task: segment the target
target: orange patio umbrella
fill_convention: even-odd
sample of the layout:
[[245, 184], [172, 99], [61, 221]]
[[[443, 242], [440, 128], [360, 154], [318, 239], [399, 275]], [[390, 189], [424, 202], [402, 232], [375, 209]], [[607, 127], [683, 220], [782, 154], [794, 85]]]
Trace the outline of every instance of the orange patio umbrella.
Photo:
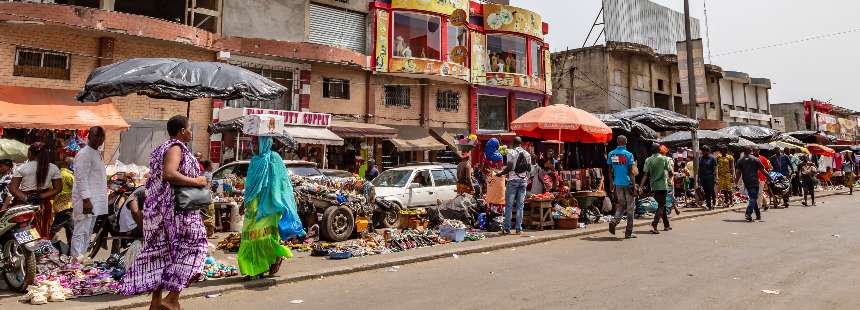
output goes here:
[[612, 130], [596, 116], [586, 111], [562, 104], [556, 104], [531, 110], [518, 118], [511, 123], [511, 129], [521, 136], [547, 140], [557, 140], [567, 142], [600, 143], [607, 143], [612, 137]]
[[831, 157], [835, 155], [835, 150], [829, 147], [818, 144], [809, 144], [805, 147], [809, 150], [809, 152], [816, 155], [820, 155], [824, 156]]

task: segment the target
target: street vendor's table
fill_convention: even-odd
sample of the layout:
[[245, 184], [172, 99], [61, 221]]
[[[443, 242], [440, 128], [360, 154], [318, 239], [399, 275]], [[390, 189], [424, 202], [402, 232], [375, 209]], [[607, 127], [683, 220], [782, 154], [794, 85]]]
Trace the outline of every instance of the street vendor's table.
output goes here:
[[552, 218], [552, 200], [528, 200], [523, 213], [524, 225], [531, 226], [533, 229], [544, 230], [544, 227], [549, 227], [554, 230], [554, 222]]

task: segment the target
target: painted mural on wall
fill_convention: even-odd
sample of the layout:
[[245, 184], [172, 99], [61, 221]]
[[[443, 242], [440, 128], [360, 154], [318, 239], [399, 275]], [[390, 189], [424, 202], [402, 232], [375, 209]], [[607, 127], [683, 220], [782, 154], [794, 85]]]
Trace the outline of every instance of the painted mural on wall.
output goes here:
[[544, 58], [545, 80], [545, 87], [547, 95], [552, 95], [553, 84], [552, 79], [551, 53], [548, 49], [544, 49]]
[[543, 91], [546, 90], [546, 83], [543, 78], [532, 77], [526, 75], [497, 72], [488, 72], [486, 75], [486, 85], [492, 86], [511, 87], [516, 87], [532, 89]]
[[482, 84], [486, 83], [486, 68], [487, 64], [486, 35], [478, 32], [471, 32], [471, 74], [472, 72], [471, 81], [474, 83]]
[[377, 10], [376, 32], [375, 61], [376, 68], [374, 69], [378, 72], [388, 72], [389, 68], [388, 58], [389, 44], [389, 36], [390, 14], [388, 11], [382, 10]]
[[467, 67], [457, 64], [438, 61], [434, 60], [414, 58], [408, 58], [392, 57], [389, 63], [390, 68], [389, 72], [413, 73], [422, 74], [429, 74], [457, 78], [463, 80], [468, 80], [470, 76], [470, 71]]
[[451, 15], [455, 10], [459, 9], [466, 10], [468, 13], [469, 0], [391, 0], [391, 7], [394, 9], [403, 9], [418, 10], [437, 13], [447, 15]]
[[543, 36], [542, 25], [542, 18], [537, 14], [528, 10], [523, 9], [510, 6], [493, 4], [484, 4], [483, 8], [484, 12], [484, 28], [488, 30], [510, 32], [524, 34], [540, 38]]

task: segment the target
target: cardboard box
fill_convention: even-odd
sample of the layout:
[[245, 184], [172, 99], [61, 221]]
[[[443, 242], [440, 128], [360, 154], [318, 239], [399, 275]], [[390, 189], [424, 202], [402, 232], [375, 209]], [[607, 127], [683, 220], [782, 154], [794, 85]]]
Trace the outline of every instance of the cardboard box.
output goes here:
[[242, 122], [243, 126], [242, 131], [244, 135], [259, 136], [270, 136], [283, 135], [285, 129], [284, 124], [285, 120], [283, 116], [279, 115], [258, 114], [256, 115], [251, 115], [243, 117]]

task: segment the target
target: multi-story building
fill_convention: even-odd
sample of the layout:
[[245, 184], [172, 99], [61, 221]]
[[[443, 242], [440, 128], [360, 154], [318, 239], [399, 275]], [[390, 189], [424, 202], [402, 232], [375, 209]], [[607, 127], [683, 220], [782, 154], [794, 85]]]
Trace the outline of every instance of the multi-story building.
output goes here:
[[822, 102], [815, 99], [811, 99], [800, 102], [795, 102], [774, 104], [771, 106], [773, 115], [775, 119], [784, 119], [785, 132], [802, 131], [819, 131], [834, 136], [839, 144], [855, 144], [858, 139], [858, 116], [860, 116], [860, 112], [855, 111], [826, 102]]
[[[570, 104], [589, 111], [607, 113], [642, 106], [657, 107], [689, 115], [689, 106], [684, 103], [675, 43], [684, 39], [683, 14], [646, 0], [603, 0], [603, 12], [606, 37], [606, 44], [553, 53], [552, 60], [555, 76], [553, 103]], [[713, 129], [739, 124], [770, 125], [768, 92], [770, 88], [770, 80], [751, 78], [745, 73], [725, 71], [718, 66], [706, 64], [704, 77], [709, 100], [698, 103], [696, 116], [700, 121], [700, 129]], [[693, 18], [691, 28], [693, 39], [699, 38], [699, 21]]]
[[[178, 3], [94, 0], [58, 1], [54, 3], [0, 3], [0, 38], [8, 52], [0, 57], [0, 70], [11, 71], [0, 78], [0, 85], [80, 90], [88, 73], [100, 65], [135, 57], [172, 57], [227, 62], [263, 74], [291, 90], [282, 100], [263, 102], [200, 100], [192, 102], [192, 122], [198, 133], [192, 146], [218, 162], [241, 157], [246, 139], [234, 133], [203, 135], [209, 122], [251, 113], [292, 113], [293, 132], [299, 139], [301, 156], [341, 168], [351, 168], [357, 157], [378, 159], [388, 165], [415, 160], [436, 160], [456, 133], [496, 134], [506, 132], [510, 121], [533, 107], [544, 105], [550, 94], [548, 45], [542, 40], [549, 27], [534, 12], [502, 4], [460, 0], [428, 2], [417, 0], [280, 0], [274, 1], [218, 0]], [[134, 95], [110, 100], [131, 128], [108, 133], [107, 160], [118, 159], [142, 164], [143, 156], [164, 134], [161, 121], [173, 115], [185, 113], [183, 104]], [[57, 77], [22, 77], [17, 70], [18, 55], [24, 48], [43, 52], [42, 60], [61, 55], [65, 60], [61, 64], [44, 63], [66, 73]]]

